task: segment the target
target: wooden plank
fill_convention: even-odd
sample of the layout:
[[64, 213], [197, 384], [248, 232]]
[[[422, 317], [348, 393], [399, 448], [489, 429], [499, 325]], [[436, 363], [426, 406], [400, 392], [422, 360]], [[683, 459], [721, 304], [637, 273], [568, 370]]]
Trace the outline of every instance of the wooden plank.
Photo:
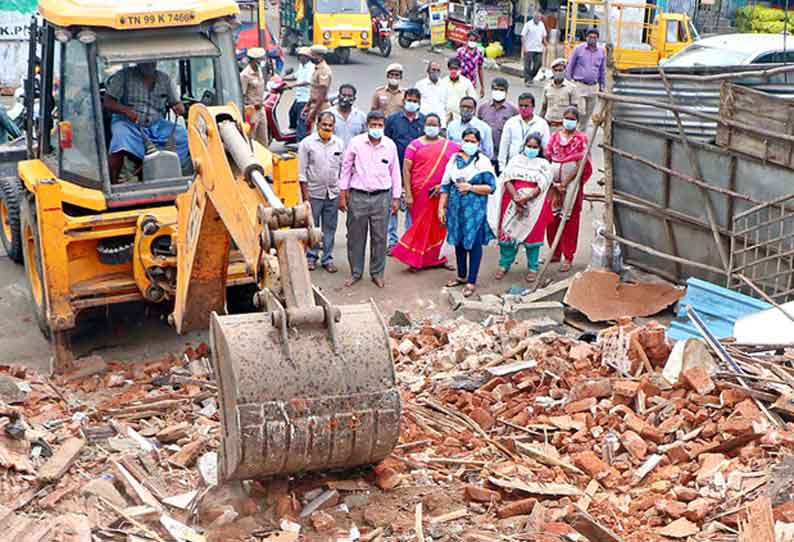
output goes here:
[[511, 489], [521, 491], [531, 495], [566, 496], [572, 496], [579, 497], [583, 493], [577, 488], [569, 484], [553, 483], [527, 482], [516, 480], [506, 480], [494, 477], [489, 477], [489, 482], [498, 487], [505, 489]]
[[45, 483], [53, 482], [59, 480], [66, 473], [73, 463], [79, 456], [86, 441], [79, 438], [71, 437], [66, 440], [55, 452], [41, 468], [38, 475], [39, 480]]
[[163, 481], [155, 477], [152, 477], [147, 474], [134, 457], [130, 456], [125, 456], [120, 459], [120, 464], [145, 487], [158, 499], [161, 500], [167, 497], [169, 493], [168, 488]]
[[110, 464], [117, 475], [119, 480], [123, 485], [128, 496], [134, 500], [137, 504], [141, 504], [149, 506], [162, 511], [162, 507], [159, 502], [146, 487], [137, 480], [125, 467], [113, 459]]
[[737, 542], [775, 542], [775, 537], [774, 522], [770, 498], [767, 496], [760, 496], [754, 501], [750, 503], [747, 509], [747, 518], [739, 523], [739, 534]]

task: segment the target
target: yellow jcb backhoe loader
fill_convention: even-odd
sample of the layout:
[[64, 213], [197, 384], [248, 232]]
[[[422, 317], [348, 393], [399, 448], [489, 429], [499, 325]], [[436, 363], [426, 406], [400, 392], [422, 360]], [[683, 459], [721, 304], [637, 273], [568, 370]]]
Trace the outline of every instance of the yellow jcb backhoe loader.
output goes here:
[[[174, 304], [170, 321], [180, 333], [209, 326], [212, 359], [218, 383], [222, 426], [220, 468], [222, 479], [240, 479], [334, 467], [347, 467], [378, 461], [389, 453], [398, 439], [401, 408], [385, 324], [375, 305], [334, 306], [311, 282], [304, 250], [321, 242], [307, 203], [299, 203], [295, 156], [277, 156], [251, 140], [240, 113], [242, 102], [232, 37], [238, 7], [232, 0], [187, 0], [164, 8], [122, 1], [109, 4], [101, 0], [40, 0], [41, 24], [31, 23], [31, 66], [41, 60], [39, 125], [28, 119], [28, 159], [18, 163], [18, 180], [3, 192], [3, 206], [16, 215], [34, 311], [40, 326], [54, 340], [56, 370], [63, 370], [69, 358], [67, 335], [83, 309], [128, 301]], [[190, 159], [186, 165], [172, 148], [149, 145], [142, 160], [126, 159], [118, 185], [110, 182], [109, 149], [115, 118], [107, 111], [106, 88], [110, 76], [124, 67], [153, 62], [174, 81], [187, 111], [186, 127]], [[241, 284], [255, 284], [254, 313], [226, 316], [227, 288]]]

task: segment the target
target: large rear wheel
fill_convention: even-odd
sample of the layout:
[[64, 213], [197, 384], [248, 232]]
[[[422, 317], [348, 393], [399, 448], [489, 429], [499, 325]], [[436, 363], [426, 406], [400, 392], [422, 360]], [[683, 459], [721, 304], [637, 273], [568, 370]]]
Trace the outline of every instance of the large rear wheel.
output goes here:
[[22, 244], [22, 248], [24, 255], [24, 266], [28, 280], [29, 292], [35, 319], [41, 331], [48, 338], [52, 335], [47, 319], [46, 303], [42, 269], [41, 245], [36, 217], [35, 199], [32, 194], [22, 198], [20, 213], [21, 217], [20, 221]]
[[23, 257], [20, 223], [20, 199], [24, 197], [25, 191], [21, 182], [15, 178], [0, 179], [0, 240], [9, 258], [16, 263], [22, 263]]
[[398, 36], [398, 42], [401, 47], [406, 49], [410, 48], [414, 40], [411, 35], [401, 32]]

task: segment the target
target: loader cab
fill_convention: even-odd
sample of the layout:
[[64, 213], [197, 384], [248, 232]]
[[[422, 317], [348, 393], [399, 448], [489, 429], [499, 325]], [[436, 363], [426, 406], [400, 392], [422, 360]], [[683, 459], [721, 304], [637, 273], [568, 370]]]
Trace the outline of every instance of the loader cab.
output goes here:
[[[111, 77], [133, 69], [138, 63], [156, 62], [158, 71], [166, 74], [176, 87], [179, 99], [186, 109], [197, 103], [212, 106], [233, 102], [242, 110], [242, 98], [238, 71], [234, 58], [233, 19], [223, 18], [196, 26], [154, 29], [116, 30], [98, 27], [59, 27], [46, 22], [32, 35], [42, 60], [41, 95], [52, 97], [43, 101], [37, 134], [38, 143], [34, 152], [59, 178], [86, 189], [102, 191], [108, 207], [122, 207], [173, 201], [176, 195], [186, 190], [192, 180], [192, 164], [188, 157], [175, 167], [151, 167], [150, 146], [143, 160], [127, 153], [118, 185], [111, 183], [109, 161], [114, 115], [102, 104]], [[163, 108], [164, 117], [185, 134], [186, 118], [178, 117], [171, 108]]]

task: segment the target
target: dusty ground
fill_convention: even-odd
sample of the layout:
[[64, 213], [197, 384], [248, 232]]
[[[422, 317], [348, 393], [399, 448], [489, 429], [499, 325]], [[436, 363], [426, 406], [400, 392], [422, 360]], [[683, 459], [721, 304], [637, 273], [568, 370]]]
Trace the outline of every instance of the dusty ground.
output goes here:
[[[84, 318], [72, 342], [76, 355], [99, 353], [109, 360], [129, 361], [155, 358], [163, 352], [180, 352], [186, 343], [195, 343], [206, 335], [202, 332], [180, 338], [166, 323], [163, 317], [168, 311], [135, 303], [93, 312]], [[441, 287], [452, 275], [453, 271], [429, 270], [414, 274], [409, 272], [397, 261], [389, 260], [386, 274], [387, 288], [379, 291], [371, 282], [364, 280], [351, 290], [342, 286], [349, 273], [346, 257], [345, 226], [341, 218], [335, 251], [339, 273], [331, 276], [320, 269], [313, 274], [315, 282], [327, 292], [333, 302], [343, 304], [358, 303], [373, 298], [388, 318], [397, 308], [417, 317], [430, 316], [448, 310], [440, 298]], [[26, 292], [26, 281], [23, 268], [10, 261], [2, 253], [0, 263], [0, 362], [19, 362], [40, 369], [47, 368], [49, 361], [49, 348], [32, 319]], [[423, 50], [405, 50], [395, 46], [391, 58], [385, 59], [376, 54], [358, 53], [353, 55], [351, 65], [333, 67], [335, 84], [351, 82], [358, 87], [358, 108], [367, 109], [373, 91], [384, 77], [385, 66], [393, 61], [402, 63], [406, 71], [406, 86], [424, 77], [425, 60], [418, 61], [418, 57], [444, 59], [440, 54], [433, 55]], [[499, 292], [509, 289], [513, 284], [522, 285], [523, 275], [520, 270], [525, 263], [522, 255], [507, 279], [497, 283], [491, 279], [497, 265], [498, 249], [493, 244], [486, 249], [480, 280], [481, 293]], [[593, 216], [601, 216], [601, 205], [586, 203], [576, 267], [583, 268], [589, 263]], [[509, 94], [513, 100], [526, 89], [518, 78], [506, 76], [512, 85]], [[589, 193], [601, 191], [596, 183], [602, 176], [597, 172], [586, 188]], [[601, 152], [597, 148], [593, 154], [597, 170], [602, 167]], [[489, 70], [486, 76], [488, 80], [504, 74]], [[288, 65], [294, 64], [294, 58], [288, 58]], [[538, 95], [539, 88], [533, 86], [532, 91]], [[550, 273], [548, 278], [556, 278], [556, 273]], [[286, 111], [288, 101], [281, 106]]]

